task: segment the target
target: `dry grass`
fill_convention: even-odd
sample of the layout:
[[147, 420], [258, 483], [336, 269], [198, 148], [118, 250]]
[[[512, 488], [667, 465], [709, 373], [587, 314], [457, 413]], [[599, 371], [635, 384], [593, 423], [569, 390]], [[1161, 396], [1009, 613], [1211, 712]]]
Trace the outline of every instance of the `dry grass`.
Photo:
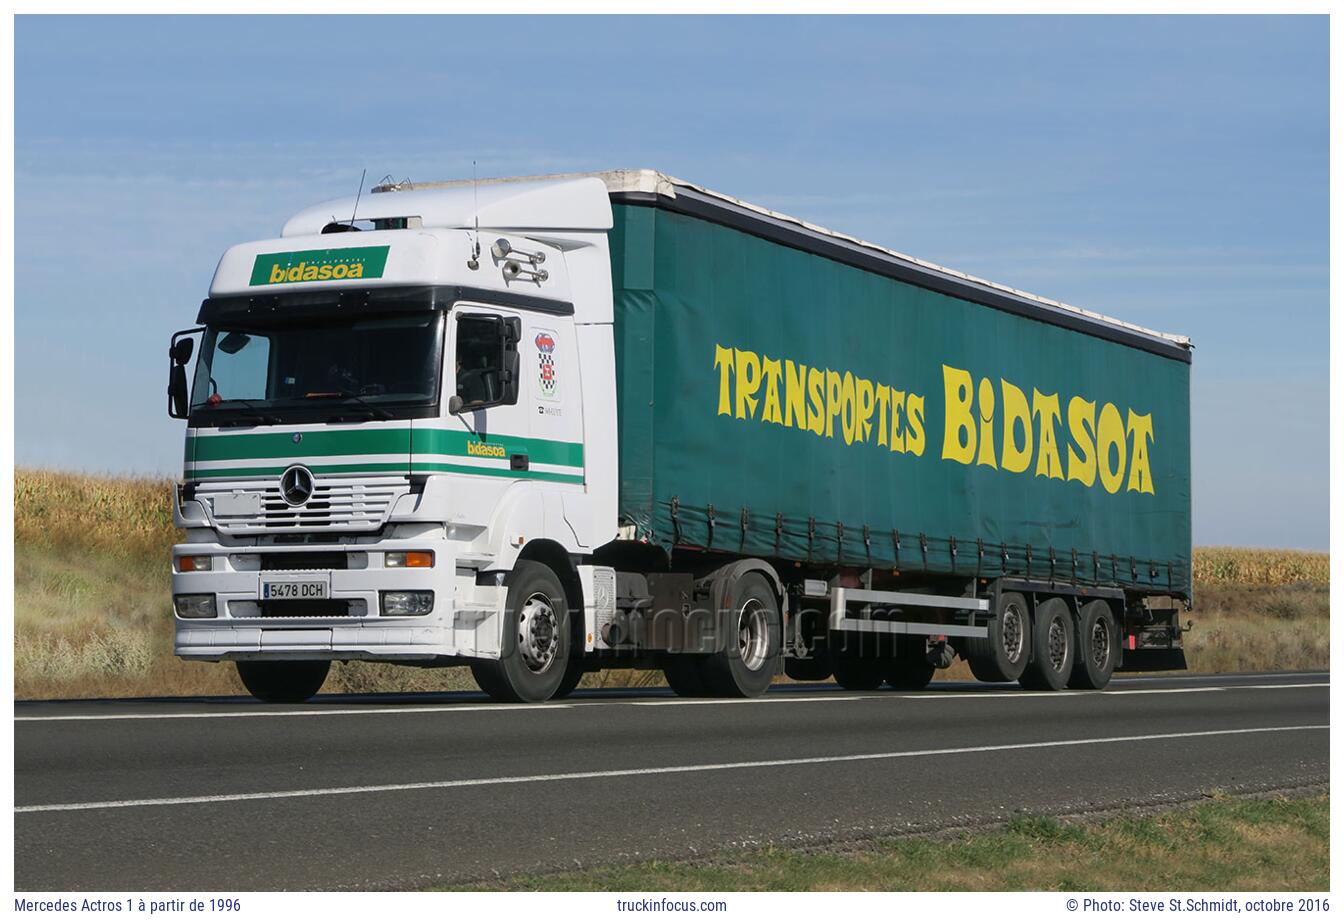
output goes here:
[[1327, 891], [1329, 887], [1329, 796], [1289, 799], [1237, 799], [1215, 796], [1212, 801], [1143, 817], [1118, 818], [1101, 823], [1026, 817], [1014, 819], [1002, 830], [958, 833], [955, 837], [890, 839], [842, 849], [813, 852], [779, 848], [685, 861], [661, 861], [504, 879], [469, 887], [477, 890], [687, 892], [766, 891], [987, 891], [1046, 890], [1093, 893], [1115, 891]]
[[[164, 479], [113, 479], [21, 469], [15, 475], [15, 694], [21, 698], [225, 694], [243, 692], [231, 666], [179, 661], [173, 655], [168, 569], [169, 547], [179, 537], [171, 522], [171, 481]], [[1190, 668], [1205, 672], [1328, 667], [1328, 554], [1216, 548], [1195, 550], [1196, 628], [1186, 637]], [[357, 661], [336, 666], [325, 688], [326, 692], [413, 692], [475, 688], [466, 668], [431, 670]], [[661, 672], [619, 670], [587, 675], [584, 687], [661, 687]], [[940, 679], [970, 679], [969, 669], [960, 660]]]
[[1277, 670], [1323, 670], [1329, 667], [1329, 587], [1306, 583], [1271, 586], [1222, 584], [1206, 585], [1195, 584], [1195, 606], [1190, 616], [1195, 626], [1184, 638], [1188, 664], [1192, 670], [1210, 672]]

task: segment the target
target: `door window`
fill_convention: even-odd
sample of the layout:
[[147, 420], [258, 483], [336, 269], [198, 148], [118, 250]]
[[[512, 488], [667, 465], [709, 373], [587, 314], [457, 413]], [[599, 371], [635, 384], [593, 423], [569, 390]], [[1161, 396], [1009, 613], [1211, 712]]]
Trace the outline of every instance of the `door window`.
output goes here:
[[463, 313], [457, 319], [456, 364], [456, 393], [461, 398], [463, 409], [472, 410], [494, 405], [512, 405], [518, 401], [518, 357], [517, 346], [522, 326], [518, 319], [491, 314]]

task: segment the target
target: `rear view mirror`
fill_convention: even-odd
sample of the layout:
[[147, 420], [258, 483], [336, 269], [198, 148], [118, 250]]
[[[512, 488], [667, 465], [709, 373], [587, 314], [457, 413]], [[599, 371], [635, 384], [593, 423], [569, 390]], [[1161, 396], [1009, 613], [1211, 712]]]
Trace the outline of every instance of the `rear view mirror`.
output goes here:
[[191, 358], [194, 351], [195, 341], [191, 336], [204, 330], [202, 326], [194, 329], [179, 331], [173, 335], [169, 348], [170, 364], [170, 375], [167, 393], [169, 400], [169, 414], [171, 418], [186, 419], [189, 414], [189, 393], [185, 366]]
[[171, 356], [176, 365], [185, 366], [192, 356], [194, 349], [194, 340], [190, 338], [182, 338], [174, 343], [171, 349]]
[[463, 398], [459, 394], [454, 394], [449, 397], [448, 406], [449, 415], [457, 415], [462, 412], [464, 404]]
[[174, 418], [186, 418], [188, 414], [188, 393], [185, 369], [183, 365], [175, 363], [170, 370], [170, 380], [168, 392], [171, 400], [170, 411], [170, 416]]

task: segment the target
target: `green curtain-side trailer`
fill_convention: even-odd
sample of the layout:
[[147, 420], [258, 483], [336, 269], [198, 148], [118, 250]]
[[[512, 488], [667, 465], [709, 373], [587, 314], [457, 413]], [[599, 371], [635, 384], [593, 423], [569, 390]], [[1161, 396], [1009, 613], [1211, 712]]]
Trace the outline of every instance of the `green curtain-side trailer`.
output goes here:
[[1123, 586], [1135, 592], [1189, 597], [1191, 570], [1189, 349], [1080, 318], [1009, 310], [904, 280], [875, 258], [861, 265], [859, 246], [822, 254], [806, 240], [771, 240], [779, 231], [766, 221], [729, 222], [670, 210], [658, 201], [615, 201], [611, 247], [615, 296], [621, 516], [653, 543], [813, 563], [991, 577], [1004, 575]]

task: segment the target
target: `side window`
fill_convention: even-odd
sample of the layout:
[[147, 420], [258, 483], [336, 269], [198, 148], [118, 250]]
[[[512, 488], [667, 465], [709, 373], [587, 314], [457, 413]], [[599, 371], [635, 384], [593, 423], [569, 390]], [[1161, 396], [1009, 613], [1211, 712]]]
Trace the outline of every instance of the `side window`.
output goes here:
[[478, 409], [493, 405], [515, 405], [518, 398], [518, 355], [517, 346], [521, 333], [521, 320], [497, 315], [464, 313], [457, 318], [456, 367], [456, 393], [461, 399], [463, 409]]

